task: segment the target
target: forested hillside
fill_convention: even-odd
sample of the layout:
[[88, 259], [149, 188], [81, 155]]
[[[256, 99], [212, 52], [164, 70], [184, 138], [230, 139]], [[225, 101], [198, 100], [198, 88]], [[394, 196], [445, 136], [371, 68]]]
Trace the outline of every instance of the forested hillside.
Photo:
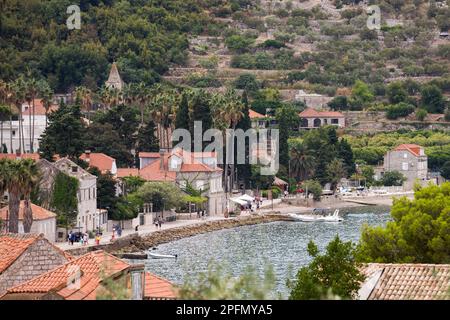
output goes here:
[[[132, 0], [128, 1], [110, 0], [2, 0], [0, 6], [0, 79], [9, 80], [16, 78], [21, 73], [31, 72], [35, 78], [45, 77], [56, 92], [63, 92], [80, 84], [95, 89], [102, 84], [108, 74], [111, 61], [117, 61], [125, 82], [143, 82], [151, 84], [159, 79], [159, 75], [166, 71], [170, 63], [184, 64], [186, 57], [186, 50], [188, 46], [187, 34], [198, 34], [214, 24], [203, 9], [204, 4], [195, 0]], [[70, 16], [66, 12], [68, 5], [80, 4], [81, 14], [81, 30], [67, 30], [66, 19]]]

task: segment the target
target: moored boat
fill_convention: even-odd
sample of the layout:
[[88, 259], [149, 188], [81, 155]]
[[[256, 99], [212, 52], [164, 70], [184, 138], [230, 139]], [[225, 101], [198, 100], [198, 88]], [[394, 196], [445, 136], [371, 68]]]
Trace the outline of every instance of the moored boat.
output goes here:
[[176, 259], [177, 257], [177, 255], [172, 255], [162, 254], [151, 252], [150, 253], [149, 251], [148, 256], [154, 259], [163, 259], [172, 258]]

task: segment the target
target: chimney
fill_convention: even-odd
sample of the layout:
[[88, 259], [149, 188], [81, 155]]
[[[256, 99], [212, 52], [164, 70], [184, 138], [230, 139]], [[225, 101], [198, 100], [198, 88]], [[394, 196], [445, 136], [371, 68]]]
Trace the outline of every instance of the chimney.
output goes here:
[[143, 300], [144, 298], [145, 282], [145, 265], [143, 264], [138, 264], [130, 266], [131, 288], [132, 295], [131, 298], [133, 300]]
[[85, 156], [86, 154], [85, 161], [88, 163], [90, 163], [90, 157], [91, 151], [89, 150], [85, 150]]

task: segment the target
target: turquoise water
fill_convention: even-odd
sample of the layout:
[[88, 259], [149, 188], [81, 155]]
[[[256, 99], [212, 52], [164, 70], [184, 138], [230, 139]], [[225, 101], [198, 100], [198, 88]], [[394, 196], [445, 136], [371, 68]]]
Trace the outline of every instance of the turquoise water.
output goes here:
[[293, 277], [298, 269], [310, 261], [306, 248], [309, 240], [313, 240], [321, 250], [338, 234], [344, 240], [357, 242], [360, 236], [361, 228], [365, 222], [370, 225], [383, 225], [390, 219], [389, 208], [385, 207], [360, 207], [362, 208], [340, 209], [345, 219], [342, 223], [330, 223], [278, 222], [227, 229], [199, 235], [160, 245], [155, 252], [178, 255], [178, 259], [149, 259], [145, 261], [147, 270], [168, 279], [177, 284], [182, 284], [188, 274], [194, 277], [197, 273], [207, 270], [208, 261], [213, 260], [228, 269], [235, 275], [240, 275], [247, 266], [253, 266], [262, 275], [267, 264], [272, 266], [277, 279], [277, 289], [283, 296], [287, 296], [286, 279]]

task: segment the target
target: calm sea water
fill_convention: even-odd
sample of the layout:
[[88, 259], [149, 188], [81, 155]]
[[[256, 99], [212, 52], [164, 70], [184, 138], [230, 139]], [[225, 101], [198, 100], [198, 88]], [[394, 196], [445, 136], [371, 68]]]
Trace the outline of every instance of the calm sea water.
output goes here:
[[194, 276], [200, 272], [206, 271], [210, 260], [220, 264], [235, 275], [241, 274], [247, 266], [252, 266], [262, 275], [268, 263], [272, 266], [277, 279], [277, 289], [283, 296], [287, 297], [286, 279], [293, 277], [298, 269], [311, 261], [307, 253], [307, 245], [309, 240], [313, 240], [321, 251], [338, 234], [342, 240], [358, 242], [362, 226], [366, 223], [370, 225], [384, 225], [390, 218], [388, 207], [361, 207], [349, 209], [341, 209], [341, 214], [344, 214], [344, 222], [334, 223], [278, 222], [241, 227], [202, 234], [160, 245], [155, 252], [166, 254], [177, 254], [179, 259], [149, 259], [145, 261], [147, 270], [166, 278], [177, 284], [183, 283], [187, 276]]

